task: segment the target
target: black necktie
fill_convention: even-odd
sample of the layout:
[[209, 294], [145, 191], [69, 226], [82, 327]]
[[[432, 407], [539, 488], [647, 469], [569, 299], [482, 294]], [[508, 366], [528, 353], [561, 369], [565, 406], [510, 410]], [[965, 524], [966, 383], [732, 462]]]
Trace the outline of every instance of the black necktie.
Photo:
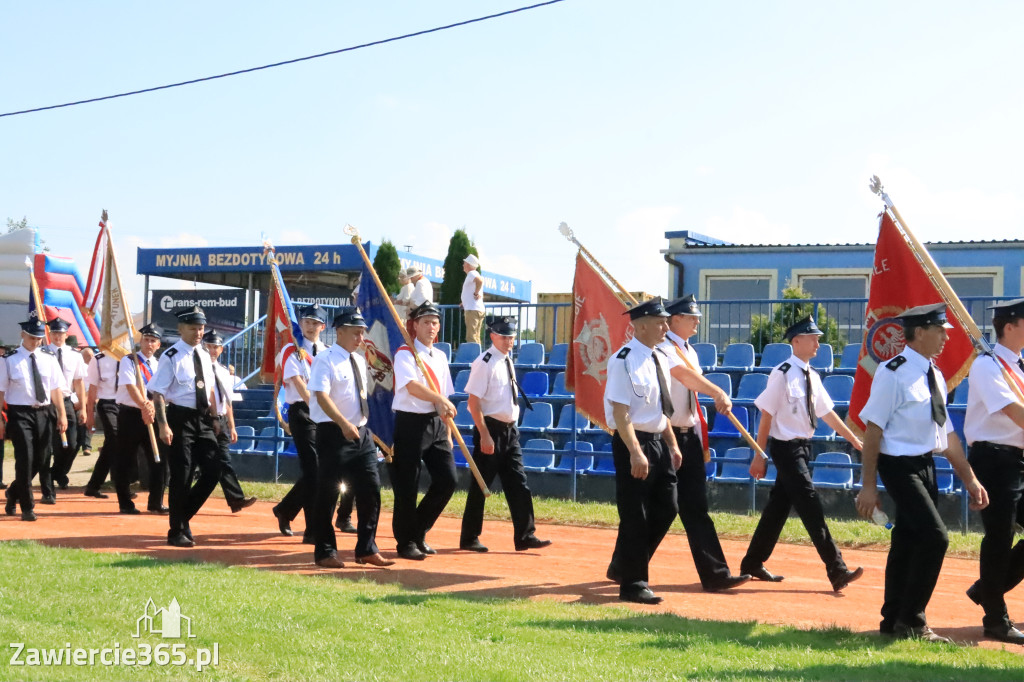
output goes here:
[[946, 423], [947, 415], [945, 403], [939, 389], [934, 367], [930, 365], [927, 374], [929, 387], [931, 395], [931, 413], [933, 421], [940, 427]]
[[[226, 399], [226, 393], [224, 389], [218, 374], [214, 366], [215, 391], [216, 389], [218, 402]], [[217, 410], [219, 413], [219, 404]]]
[[659, 387], [662, 412], [670, 420], [674, 413], [674, 409], [672, 404], [666, 379], [660, 364], [655, 356], [652, 354], [652, 360], [655, 366]]
[[805, 375], [806, 408], [809, 416], [809, 421], [812, 431], [817, 429], [817, 419], [814, 407], [814, 403], [812, 391], [812, 385], [810, 373], [810, 369], [805, 367], [803, 371]]
[[1017, 363], [1018, 367], [1020, 368], [1023, 373], [1024, 371], [1024, 359], [1018, 358]]
[[357, 391], [359, 395], [360, 403], [360, 412], [363, 417], [368, 417], [369, 408], [367, 399], [364, 390], [362, 377], [354, 354], [350, 354], [350, 362], [352, 367], [355, 385]]
[[312, 346], [312, 356], [315, 357], [317, 356], [317, 347], [315, 343], [313, 343]]
[[45, 402], [46, 398], [46, 394], [38, 367], [36, 358], [34, 354], [30, 353], [29, 355], [33, 382], [33, 386], [35, 394], [36, 402], [41, 403]]
[[64, 369], [64, 364], [62, 360], [62, 347], [58, 347], [57, 352], [57, 356], [58, 362], [63, 373]]
[[[687, 388], [689, 408], [692, 416], [697, 417], [697, 401], [695, 392]], [[684, 341], [684, 349], [688, 352], [690, 348], [688, 341]]]
[[195, 372], [196, 406], [198, 410], [206, 412], [210, 410], [209, 399], [209, 395], [207, 391], [201, 359], [197, 348], [193, 352], [193, 357]]
[[521, 387], [516, 380], [515, 375], [510, 358], [506, 355], [505, 360], [506, 367], [508, 372], [511, 390], [513, 406], [516, 402], [517, 392], [519, 396], [521, 396], [527, 409], [532, 410], [532, 403], [522, 390]]

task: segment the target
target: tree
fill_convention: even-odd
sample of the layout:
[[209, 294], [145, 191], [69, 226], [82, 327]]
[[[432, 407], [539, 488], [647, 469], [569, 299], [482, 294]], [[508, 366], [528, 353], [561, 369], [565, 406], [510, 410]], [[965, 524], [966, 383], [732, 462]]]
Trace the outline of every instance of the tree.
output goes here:
[[401, 262], [396, 248], [390, 240], [385, 239], [381, 243], [374, 258], [373, 266], [386, 291], [393, 295], [398, 293], [399, 287], [398, 276], [401, 270]]
[[[19, 230], [30, 229], [26, 216], [24, 216], [20, 221], [16, 221], [8, 217], [6, 221], [6, 225], [7, 229], [6, 233], [9, 234]], [[39, 238], [39, 244], [41, 245], [44, 252], [49, 252], [50, 248], [46, 244], [44, 239]]]
[[[463, 261], [470, 254], [479, 255], [464, 228], [457, 229], [450, 241], [447, 255], [444, 262], [445, 271], [440, 290], [440, 304], [459, 304], [461, 300], [461, 294], [466, 275], [463, 269]], [[449, 314], [445, 316], [442, 338], [450, 340], [459, 339], [464, 335], [461, 334], [463, 318], [457, 309], [454, 314]]]
[[799, 287], [787, 286], [783, 291], [783, 298], [794, 302], [778, 304], [772, 316], [757, 314], [752, 316], [750, 324], [750, 342], [755, 348], [755, 352], [760, 353], [768, 343], [783, 342], [785, 330], [797, 321], [809, 315], [814, 315], [817, 326], [825, 333], [821, 338], [821, 344], [829, 343], [834, 348], [842, 348], [846, 342], [846, 337], [840, 331], [836, 320], [828, 316], [824, 306], [817, 306], [809, 300], [811, 296]]

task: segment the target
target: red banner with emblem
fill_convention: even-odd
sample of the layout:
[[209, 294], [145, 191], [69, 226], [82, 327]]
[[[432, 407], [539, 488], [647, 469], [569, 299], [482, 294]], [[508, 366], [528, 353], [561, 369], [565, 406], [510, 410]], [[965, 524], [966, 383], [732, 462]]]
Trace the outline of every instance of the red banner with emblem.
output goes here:
[[608, 430], [604, 414], [603, 398], [609, 357], [633, 337], [633, 329], [626, 312], [627, 308], [610, 287], [605, 280], [582, 255], [578, 253], [573, 288], [572, 344], [567, 360], [566, 385], [575, 394], [577, 410], [596, 425]]
[[[902, 325], [896, 316], [909, 308], [940, 302], [944, 299], [918, 260], [912, 247], [904, 238], [888, 212], [883, 212], [877, 241], [866, 314], [865, 333], [859, 357], [849, 409], [848, 424], [863, 431], [864, 425], [858, 416], [868, 398], [874, 373], [879, 366], [901, 352], [905, 346]], [[954, 328], [948, 330], [949, 336], [941, 354], [934, 360], [946, 379], [948, 391], [952, 391], [968, 373], [974, 356], [974, 350], [970, 336], [956, 320], [951, 311], [947, 310], [947, 318]]]

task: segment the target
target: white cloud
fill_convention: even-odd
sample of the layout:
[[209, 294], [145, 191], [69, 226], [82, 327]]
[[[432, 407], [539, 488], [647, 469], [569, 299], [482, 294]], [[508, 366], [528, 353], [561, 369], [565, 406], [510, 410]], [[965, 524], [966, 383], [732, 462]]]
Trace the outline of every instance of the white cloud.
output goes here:
[[713, 216], [707, 220], [701, 231], [708, 236], [720, 238], [735, 244], [788, 244], [792, 238], [792, 230], [789, 225], [774, 222], [759, 212], [737, 206], [733, 208], [730, 216]]
[[[412, 239], [412, 251], [419, 255], [443, 261], [447, 254], [449, 243], [454, 232], [448, 225], [436, 222], [428, 222], [420, 228]], [[397, 248], [402, 249], [403, 244], [396, 244]]]
[[281, 233], [281, 239], [280, 243], [283, 245], [300, 245], [319, 244], [321, 240], [314, 240], [307, 232], [300, 230], [286, 230]]

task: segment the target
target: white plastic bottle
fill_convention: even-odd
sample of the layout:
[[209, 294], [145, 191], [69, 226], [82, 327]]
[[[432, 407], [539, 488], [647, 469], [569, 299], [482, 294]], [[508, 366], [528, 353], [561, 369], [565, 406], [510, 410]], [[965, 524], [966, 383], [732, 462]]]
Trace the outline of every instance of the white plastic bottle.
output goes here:
[[884, 527], [888, 530], [892, 529], [893, 525], [884, 511], [880, 507], [876, 506], [872, 514], [872, 521], [876, 524]]

